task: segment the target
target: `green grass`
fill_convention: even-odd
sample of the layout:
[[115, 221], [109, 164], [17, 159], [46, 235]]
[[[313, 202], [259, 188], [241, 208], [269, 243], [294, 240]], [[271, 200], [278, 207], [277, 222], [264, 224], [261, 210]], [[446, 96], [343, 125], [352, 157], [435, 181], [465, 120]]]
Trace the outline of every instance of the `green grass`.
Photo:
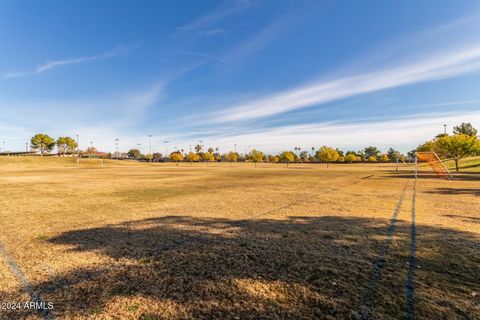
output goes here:
[[[480, 156], [476, 156], [478, 157], [468, 157], [460, 160], [459, 163], [459, 167], [460, 171], [479, 172], [480, 174]], [[455, 162], [454, 160], [450, 160], [445, 162], [444, 162], [448, 169], [454, 171], [455, 169]]]

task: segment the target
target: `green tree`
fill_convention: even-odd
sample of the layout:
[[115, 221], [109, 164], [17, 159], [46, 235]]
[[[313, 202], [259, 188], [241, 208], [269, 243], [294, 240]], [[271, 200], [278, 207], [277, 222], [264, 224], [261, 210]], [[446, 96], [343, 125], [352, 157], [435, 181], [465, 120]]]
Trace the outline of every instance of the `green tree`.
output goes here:
[[201, 152], [199, 151], [201, 151], [203, 147], [200, 145], [196, 145], [195, 148], [196, 152], [199, 153]]
[[160, 153], [153, 153], [152, 157], [154, 160], [158, 160], [162, 159], [163, 155]]
[[360, 150], [358, 151], [354, 154], [358, 155], [356, 156], [360, 158], [360, 162], [362, 162], [366, 161], [367, 158], [363, 150]]
[[398, 151], [392, 148], [391, 148], [387, 151], [387, 155], [389, 159], [395, 162], [402, 159], [403, 155]]
[[51, 137], [45, 134], [40, 133], [35, 135], [35, 136], [31, 138], [31, 145], [34, 150], [39, 150], [42, 157], [45, 152], [49, 152], [54, 149], [55, 144], [55, 140]]
[[435, 146], [435, 141], [431, 140], [430, 140], [420, 145], [416, 148], [416, 151], [421, 152], [434, 152]]
[[307, 151], [301, 151], [299, 157], [302, 162], [307, 162], [311, 161], [309, 159], [309, 152]]
[[454, 127], [453, 133], [456, 134], [464, 134], [470, 136], [475, 136], [476, 138], [478, 131], [470, 124], [472, 123], [463, 123], [459, 125]]
[[459, 169], [459, 160], [467, 156], [476, 154], [478, 146], [478, 141], [477, 137], [465, 134], [454, 134], [456, 135], [438, 138], [435, 142], [436, 147], [442, 152], [449, 156], [454, 157], [456, 170], [458, 173]]
[[68, 137], [59, 137], [56, 142], [56, 143], [59, 153], [62, 153], [65, 157], [66, 152], [73, 153], [77, 149], [78, 145], [76, 141], [72, 138], [67, 136]]
[[293, 152], [289, 151], [285, 151], [280, 154], [279, 159], [281, 161], [287, 163], [287, 168], [289, 165], [289, 163], [294, 161], [295, 159], [295, 154]]
[[318, 159], [322, 162], [327, 163], [327, 167], [328, 169], [330, 163], [333, 162], [337, 161], [340, 157], [338, 151], [334, 149], [327, 146], [323, 146], [317, 151], [316, 155]]
[[128, 156], [128, 157], [132, 158], [137, 159], [140, 157], [141, 153], [139, 149], [131, 149], [127, 152]]
[[257, 167], [257, 163], [260, 162], [262, 162], [264, 157], [264, 153], [258, 150], [254, 149], [250, 152], [249, 158], [255, 163], [255, 167]]
[[365, 156], [367, 159], [373, 156], [377, 158], [380, 156], [381, 152], [377, 147], [373, 146], [369, 146], [364, 149], [364, 152]]

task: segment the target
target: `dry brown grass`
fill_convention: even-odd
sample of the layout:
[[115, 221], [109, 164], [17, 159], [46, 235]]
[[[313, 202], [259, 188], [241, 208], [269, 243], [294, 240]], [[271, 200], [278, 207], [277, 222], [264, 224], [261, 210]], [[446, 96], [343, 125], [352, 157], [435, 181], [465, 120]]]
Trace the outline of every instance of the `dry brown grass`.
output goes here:
[[[415, 269], [407, 264], [411, 252], [411, 219], [413, 192], [412, 168], [401, 168], [397, 173], [393, 165], [331, 165], [329, 169], [322, 165], [281, 165], [261, 164], [257, 169], [251, 164], [174, 165], [107, 161], [99, 168], [99, 160], [87, 160], [77, 169], [73, 159], [12, 159], [0, 159], [0, 218], [2, 222], [0, 241], [16, 262], [34, 288], [46, 300], [54, 303], [53, 315], [60, 319], [159, 319], [222, 318], [237, 319], [279, 318], [360, 319], [407, 318], [406, 282], [410, 271], [414, 287], [413, 315], [420, 319], [480, 319], [480, 206], [479, 183], [474, 173], [449, 181], [426, 178], [417, 180], [415, 211], [416, 233]], [[0, 301], [27, 301], [28, 297], [6, 263], [0, 258]], [[33, 313], [0, 311], [3, 318], [41, 318]], [[398, 221], [393, 225], [391, 218], [396, 212]]]

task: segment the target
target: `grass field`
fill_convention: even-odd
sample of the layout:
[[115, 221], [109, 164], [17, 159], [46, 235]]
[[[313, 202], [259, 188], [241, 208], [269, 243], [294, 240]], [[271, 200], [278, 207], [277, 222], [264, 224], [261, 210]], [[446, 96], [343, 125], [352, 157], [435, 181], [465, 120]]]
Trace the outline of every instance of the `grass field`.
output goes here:
[[181, 164], [153, 164], [106, 160], [101, 168], [99, 160], [86, 160], [76, 169], [74, 159], [33, 158], [0, 158], [0, 301], [30, 301], [29, 291], [55, 306], [50, 313], [39, 314], [33, 311], [0, 310], [3, 319], [234, 319], [480, 319], [480, 159], [466, 159], [460, 163], [464, 173], [449, 181], [424, 177], [414, 181], [411, 167], [401, 166], [397, 172], [392, 164], [329, 165], [305, 164], [280, 165], [260, 164], [257, 169], [251, 164]]

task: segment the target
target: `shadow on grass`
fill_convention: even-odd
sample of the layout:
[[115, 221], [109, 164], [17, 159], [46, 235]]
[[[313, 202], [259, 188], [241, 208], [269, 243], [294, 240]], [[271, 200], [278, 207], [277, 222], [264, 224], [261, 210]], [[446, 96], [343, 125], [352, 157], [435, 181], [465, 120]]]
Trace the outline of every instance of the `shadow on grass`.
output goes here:
[[461, 219], [466, 222], [475, 223], [480, 223], [480, 217], [474, 217], [461, 215], [449, 214], [447, 215], [443, 215], [450, 218], [457, 218]]
[[[366, 287], [371, 279], [372, 269], [377, 260], [385, 258], [374, 297], [367, 297], [375, 302], [370, 319], [406, 318], [405, 286], [410, 236], [410, 223], [398, 221], [389, 253], [386, 257], [379, 257], [390, 221], [381, 219], [349, 218], [338, 216], [312, 217], [297, 217], [286, 220], [252, 220], [204, 219], [186, 216], [168, 216], [91, 229], [70, 231], [50, 240], [54, 244], [70, 246], [72, 251], [97, 253], [105, 262], [46, 279], [35, 288], [56, 302], [55, 315], [63, 318], [100, 312], [108, 302], [119, 297], [152, 299], [152, 303], [173, 302], [176, 307], [152, 312], [149, 319], [178, 318], [259, 319], [360, 319], [359, 311], [367, 298]], [[480, 317], [479, 300], [471, 301], [469, 295], [480, 286], [480, 273], [479, 240], [475, 235], [451, 230], [419, 225], [417, 229], [418, 267], [414, 280], [416, 292], [415, 311], [417, 318], [459, 319], [465, 316]]]
[[[459, 172], [452, 172], [453, 180], [458, 181], [480, 181], [480, 172], [473, 172], [461, 171]], [[410, 179], [414, 179], [414, 173], [408, 173], [392, 171], [385, 171], [386, 174], [382, 177], [389, 178]], [[421, 172], [417, 175], [419, 179], [441, 179], [434, 174], [436, 173], [430, 172]]]
[[424, 191], [427, 193], [433, 194], [454, 195], [473, 195], [480, 196], [480, 189], [476, 188], [437, 188], [431, 191]]

